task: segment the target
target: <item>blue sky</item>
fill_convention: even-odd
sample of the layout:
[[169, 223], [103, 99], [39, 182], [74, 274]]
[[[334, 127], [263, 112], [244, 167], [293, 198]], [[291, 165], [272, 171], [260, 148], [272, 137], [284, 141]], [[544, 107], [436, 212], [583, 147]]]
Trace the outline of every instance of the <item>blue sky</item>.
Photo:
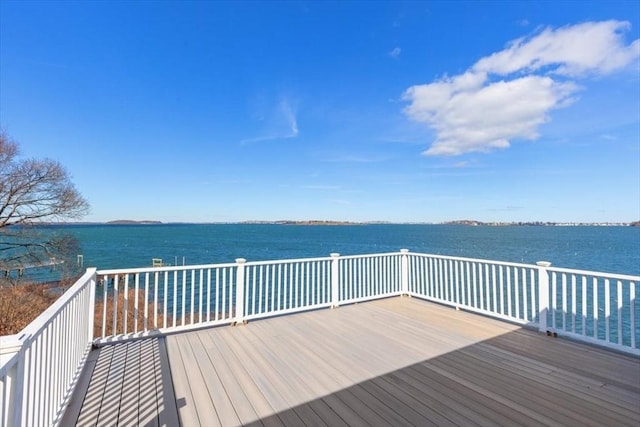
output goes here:
[[360, 221], [433, 222], [461, 219], [492, 221], [632, 221], [640, 219], [640, 3], [636, 1], [556, 2], [513, 1], [429, 2], [37, 2], [1, 0], [0, 5], [0, 126], [21, 145], [22, 156], [54, 158], [66, 166], [75, 184], [93, 207], [87, 221], [123, 219], [199, 222], [318, 219]]

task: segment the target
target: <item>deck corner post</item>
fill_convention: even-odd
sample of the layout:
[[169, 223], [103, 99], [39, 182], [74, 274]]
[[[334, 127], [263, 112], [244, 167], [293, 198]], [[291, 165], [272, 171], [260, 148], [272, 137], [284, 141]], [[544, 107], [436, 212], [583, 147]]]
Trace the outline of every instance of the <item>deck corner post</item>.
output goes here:
[[547, 319], [549, 308], [549, 275], [547, 269], [552, 263], [544, 261], [540, 261], [535, 264], [538, 266], [538, 282], [539, 320], [539, 332], [546, 332], [547, 328]]
[[331, 258], [331, 308], [337, 308], [339, 305], [339, 261], [340, 253], [330, 253]]
[[0, 419], [0, 425], [22, 425], [26, 408], [24, 394], [24, 383], [26, 375], [25, 369], [27, 368], [25, 361], [26, 354], [25, 349], [25, 343], [29, 337], [20, 337], [17, 335], [7, 335], [0, 338], [1, 349], [0, 354], [0, 360], [7, 361], [12, 358], [16, 358], [16, 361], [6, 372], [5, 384], [9, 385], [5, 391], [8, 400], [6, 408]]
[[95, 307], [95, 300], [97, 289], [97, 268], [90, 268], [86, 271], [90, 271], [92, 275], [89, 280], [90, 281], [89, 290], [89, 305], [88, 309], [87, 318], [89, 323], [88, 327], [87, 336], [88, 343], [92, 343], [94, 338]]
[[400, 249], [401, 257], [401, 296], [409, 296], [409, 262], [408, 257], [409, 249]]
[[245, 286], [245, 269], [246, 259], [242, 258], [235, 259], [237, 265], [236, 284], [236, 290], [235, 313], [235, 325], [243, 324], [245, 319], [244, 307], [245, 305], [245, 298], [244, 294]]

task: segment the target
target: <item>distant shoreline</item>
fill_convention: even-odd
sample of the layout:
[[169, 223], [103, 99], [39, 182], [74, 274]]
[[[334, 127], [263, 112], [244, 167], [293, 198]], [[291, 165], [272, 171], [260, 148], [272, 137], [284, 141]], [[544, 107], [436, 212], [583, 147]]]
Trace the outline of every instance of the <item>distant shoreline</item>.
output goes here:
[[161, 221], [147, 220], [140, 221], [132, 220], [115, 220], [113, 221], [109, 221], [104, 224], [111, 225], [154, 225], [163, 224]]
[[476, 226], [493, 226], [497, 227], [514, 226], [625, 226], [640, 227], [640, 221], [626, 222], [568, 222], [536, 221], [488, 222], [473, 220], [459, 220], [440, 222], [400, 222], [378, 221], [366, 221], [362, 222], [352, 221], [318, 220], [292, 220], [262, 221], [262, 220], [218, 222], [165, 222], [153, 220], [115, 220], [104, 222], [51, 222], [39, 224], [49, 226], [82, 225], [197, 225], [217, 224], [258, 225], [287, 225], [310, 226], [344, 226], [367, 225], [453, 225]]

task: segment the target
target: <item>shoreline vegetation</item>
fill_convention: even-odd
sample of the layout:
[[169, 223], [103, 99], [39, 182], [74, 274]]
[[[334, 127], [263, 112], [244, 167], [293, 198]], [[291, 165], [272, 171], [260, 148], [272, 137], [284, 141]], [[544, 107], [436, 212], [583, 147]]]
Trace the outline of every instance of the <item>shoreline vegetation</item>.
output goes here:
[[61, 296], [78, 279], [74, 277], [58, 281], [41, 283], [30, 282], [4, 286], [0, 281], [0, 314], [0, 336], [15, 334], [19, 332], [43, 312]]
[[0, 317], [0, 336], [15, 334], [19, 332], [52, 304], [59, 296], [47, 287], [36, 284], [26, 284], [4, 288], [0, 288], [0, 312], [3, 314]]
[[381, 224], [392, 225], [454, 225], [477, 226], [594, 226], [630, 226], [640, 227], [640, 221], [624, 222], [565, 222], [543, 221], [521, 221], [487, 222], [475, 220], [457, 220], [441, 222], [402, 222], [380, 221], [365, 221], [361, 222], [355, 221], [323, 220], [256, 220], [240, 221], [218, 222], [165, 222], [154, 220], [116, 220], [104, 222], [45, 222], [41, 225], [57, 226], [72, 225], [144, 225], [217, 224], [293, 225], [311, 226], [368, 225], [377, 225]]
[[[49, 307], [75, 282], [75, 278], [68, 281], [45, 283], [27, 283], [9, 287], [0, 288], [0, 332], [0, 336], [17, 334], [27, 326]], [[136, 290], [129, 290], [126, 299], [124, 293], [120, 293], [118, 297], [118, 306], [122, 307], [127, 303], [130, 308], [128, 312], [128, 324], [133, 324], [136, 319], [141, 324], [144, 322], [145, 314], [134, 309], [133, 303], [136, 297]], [[96, 303], [94, 323], [94, 337], [100, 336], [105, 302], [97, 299]], [[112, 333], [113, 323], [113, 300], [108, 300], [107, 305], [107, 334]], [[122, 330], [124, 319], [120, 317], [117, 322], [116, 330]], [[157, 314], [158, 324], [163, 324], [164, 320], [163, 315]], [[152, 302], [148, 308], [148, 313], [154, 313], [155, 307]], [[139, 289], [137, 297], [143, 299], [143, 292]]]

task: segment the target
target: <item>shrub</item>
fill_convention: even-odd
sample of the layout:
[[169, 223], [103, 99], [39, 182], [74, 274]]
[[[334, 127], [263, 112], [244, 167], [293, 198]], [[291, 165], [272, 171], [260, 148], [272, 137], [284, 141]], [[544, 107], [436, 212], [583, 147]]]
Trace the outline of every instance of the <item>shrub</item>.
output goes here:
[[[59, 298], [62, 293], [60, 288], [41, 284], [25, 284], [0, 289], [0, 335], [9, 335], [18, 333]], [[135, 301], [135, 290], [129, 290], [127, 300], [128, 305], [127, 326], [127, 332], [132, 332], [135, 326], [136, 314], [134, 305]], [[100, 337], [102, 333], [102, 323], [104, 302], [97, 299], [95, 308], [94, 323], [94, 337]], [[123, 316], [125, 300], [124, 293], [120, 292], [118, 299], [118, 316], [116, 328], [116, 333], [121, 334], [124, 330], [124, 320]], [[138, 332], [144, 327], [145, 316], [144, 309], [144, 301], [142, 291], [138, 291], [139, 307], [137, 314], [138, 326]], [[108, 299], [107, 304], [107, 317], [106, 332], [107, 336], [113, 334], [113, 299]], [[148, 306], [147, 323], [148, 329], [154, 329], [154, 306], [151, 302]], [[162, 314], [158, 314], [158, 325], [162, 327], [164, 319]]]
[[8, 335], [15, 334], [19, 332], [30, 323], [41, 313], [49, 307], [60, 296], [60, 292], [53, 292], [49, 286], [36, 284], [27, 284], [5, 288], [0, 288], [0, 335]]
[[[146, 319], [147, 329], [155, 329], [154, 320], [155, 307], [153, 303], [148, 304], [146, 314], [144, 303], [144, 294], [142, 290], [138, 290], [138, 310], [135, 309], [135, 303], [136, 291], [132, 289], [127, 292], [127, 297], [125, 301], [125, 292], [119, 292], [117, 302], [117, 318], [115, 332], [113, 327], [114, 305], [114, 300], [112, 294], [109, 295], [106, 302], [106, 326], [105, 335], [107, 336], [120, 334], [124, 333], [124, 311], [125, 303], [127, 306], [127, 333], [133, 332], [137, 322], [137, 331], [139, 332], [144, 329]], [[101, 300], [96, 301], [94, 324], [94, 337], [102, 337], [102, 325], [105, 305], [105, 301]], [[164, 319], [161, 313], [157, 314], [157, 326], [162, 328]]]

